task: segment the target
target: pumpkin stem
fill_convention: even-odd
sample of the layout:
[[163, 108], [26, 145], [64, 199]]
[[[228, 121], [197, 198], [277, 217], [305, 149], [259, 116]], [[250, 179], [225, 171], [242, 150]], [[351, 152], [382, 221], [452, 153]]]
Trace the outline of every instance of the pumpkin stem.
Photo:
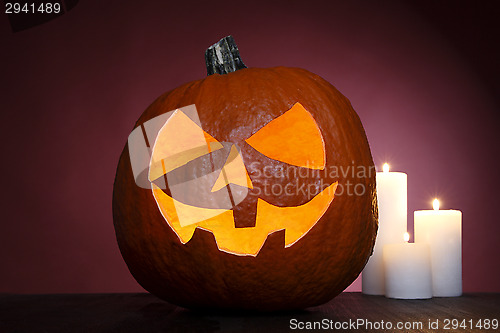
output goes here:
[[223, 38], [218, 42], [209, 47], [205, 52], [205, 57], [207, 72], [207, 76], [217, 73], [220, 74], [227, 74], [243, 68], [247, 68], [241, 59], [237, 46], [232, 36], [228, 36]]

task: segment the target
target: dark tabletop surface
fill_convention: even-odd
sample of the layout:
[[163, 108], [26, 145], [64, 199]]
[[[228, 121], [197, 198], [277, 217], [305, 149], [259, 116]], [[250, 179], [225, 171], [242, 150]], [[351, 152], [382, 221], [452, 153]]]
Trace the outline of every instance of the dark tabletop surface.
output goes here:
[[[293, 312], [262, 314], [190, 311], [165, 302], [149, 294], [138, 293], [136, 294], [64, 294], [34, 295], [0, 294], [0, 332], [177, 332], [272, 332], [307, 331], [315, 326], [322, 331], [334, 331], [335, 327], [348, 332], [500, 332], [500, 328], [494, 329], [495, 320], [500, 320], [500, 293], [476, 293], [454, 298], [435, 298], [428, 300], [400, 300], [388, 299], [382, 296], [369, 296], [358, 293], [343, 293], [328, 303], [321, 306]], [[398, 329], [397, 324], [408, 325], [407, 329]]]

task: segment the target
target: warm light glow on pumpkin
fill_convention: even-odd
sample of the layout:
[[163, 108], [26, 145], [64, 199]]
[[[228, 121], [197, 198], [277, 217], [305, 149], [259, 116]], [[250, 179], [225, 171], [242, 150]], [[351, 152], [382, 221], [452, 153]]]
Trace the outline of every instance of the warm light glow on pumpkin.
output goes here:
[[277, 118], [271, 121], [246, 140], [248, 144], [261, 153], [269, 158], [297, 166], [323, 170], [326, 162], [324, 142], [319, 128], [312, 116], [300, 103], [295, 103], [293, 107]]
[[388, 163], [384, 163], [383, 166], [383, 171], [384, 173], [388, 173], [390, 169], [390, 167]]
[[[178, 108], [166, 122], [159, 132], [153, 148], [149, 175], [155, 200], [164, 218], [183, 244], [191, 239], [196, 228], [212, 232], [219, 249], [232, 254], [256, 256], [265, 242], [269, 234], [281, 230], [285, 230], [285, 247], [291, 246], [306, 234], [324, 214], [332, 202], [338, 182], [332, 184], [308, 202], [299, 206], [283, 207], [273, 205], [259, 198], [257, 202], [257, 213], [254, 227], [236, 228], [232, 209], [225, 208], [210, 208], [190, 205], [167, 194], [153, 181], [199, 157], [223, 148], [222, 144], [203, 130]], [[259, 152], [271, 158], [294, 165], [322, 170], [325, 166], [325, 149], [322, 135], [311, 114], [298, 102], [292, 108], [257, 131], [246, 142]], [[232, 184], [253, 190], [252, 182], [246, 169], [244, 161], [237, 147], [233, 144], [224, 165], [211, 189], [212, 194]]]
[[440, 204], [438, 199], [436, 199], [438, 198], [434, 199], [433, 204], [433, 210], [439, 210]]

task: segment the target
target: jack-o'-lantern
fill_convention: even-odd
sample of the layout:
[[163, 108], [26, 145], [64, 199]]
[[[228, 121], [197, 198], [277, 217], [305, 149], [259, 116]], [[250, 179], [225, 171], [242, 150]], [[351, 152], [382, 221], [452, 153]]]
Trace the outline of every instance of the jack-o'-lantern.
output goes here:
[[[366, 136], [360, 121], [348, 100], [322, 78], [303, 69], [279, 67], [266, 69], [245, 68], [232, 37], [227, 37], [207, 50], [206, 57], [209, 77], [185, 84], [159, 97], [140, 117], [120, 158], [113, 192], [113, 216], [118, 243], [123, 257], [135, 279], [147, 290], [165, 300], [189, 308], [221, 308], [271, 310], [297, 309], [324, 303], [342, 291], [359, 275], [372, 251], [377, 229], [377, 214], [374, 167]], [[142, 138], [147, 164], [141, 175], [147, 186], [139, 186], [133, 159], [139, 155], [137, 145], [130, 140], [132, 136]]]

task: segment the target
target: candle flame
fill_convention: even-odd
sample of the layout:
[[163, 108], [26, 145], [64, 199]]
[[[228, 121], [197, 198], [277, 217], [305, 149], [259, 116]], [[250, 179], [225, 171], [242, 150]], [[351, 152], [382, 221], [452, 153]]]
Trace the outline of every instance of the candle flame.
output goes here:
[[404, 235], [404, 240], [407, 244], [408, 240], [409, 242], [410, 236], [408, 232], [405, 232]]
[[439, 210], [439, 208], [440, 204], [438, 199], [436, 199], [438, 198], [434, 199], [433, 204], [433, 209], [435, 210]]
[[388, 163], [384, 163], [383, 166], [383, 172], [385, 173], [389, 172], [389, 170], [390, 168]]

